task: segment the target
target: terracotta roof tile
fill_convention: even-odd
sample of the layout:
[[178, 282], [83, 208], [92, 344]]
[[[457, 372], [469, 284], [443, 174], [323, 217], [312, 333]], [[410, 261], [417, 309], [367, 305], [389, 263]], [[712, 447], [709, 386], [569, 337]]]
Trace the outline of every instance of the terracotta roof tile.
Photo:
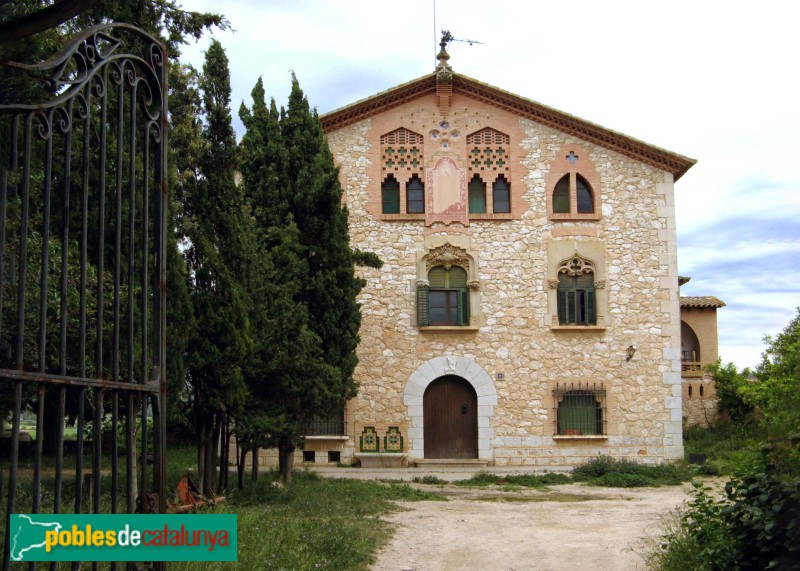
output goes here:
[[718, 308], [727, 306], [724, 302], [713, 296], [680, 296], [680, 306], [688, 308]]

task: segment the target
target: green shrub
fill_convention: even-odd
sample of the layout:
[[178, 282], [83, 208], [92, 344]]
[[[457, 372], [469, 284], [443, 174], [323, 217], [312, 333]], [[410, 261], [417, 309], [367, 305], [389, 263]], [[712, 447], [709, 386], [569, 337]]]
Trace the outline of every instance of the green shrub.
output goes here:
[[505, 483], [504, 478], [498, 475], [486, 472], [487, 471], [479, 471], [470, 478], [466, 480], [455, 481], [454, 484], [460, 486], [465, 486], [469, 487], [471, 486], [480, 487], [501, 484]]
[[427, 475], [422, 477], [416, 476], [411, 480], [416, 483], [420, 483], [428, 485], [443, 485], [448, 483], [448, 482], [436, 476], [431, 475]]
[[691, 479], [692, 473], [687, 466], [680, 464], [645, 465], [626, 460], [618, 460], [608, 456], [599, 456], [575, 468], [572, 473], [572, 479], [593, 485], [615, 487], [636, 487], [670, 485], [677, 485]]
[[607, 473], [591, 481], [592, 485], [611, 487], [627, 488], [634, 487], [646, 487], [652, 485], [651, 480], [639, 474], [617, 473]]
[[800, 569], [800, 522], [796, 516], [800, 511], [800, 478], [796, 475], [788, 478], [777, 473], [773, 466], [768, 464], [739, 478], [734, 478], [726, 484], [724, 498], [715, 498], [710, 489], [697, 485], [693, 499], [682, 516], [680, 527], [665, 534], [662, 546], [647, 558], [653, 568], [664, 570], [703, 569], [724, 570], [731, 569], [759, 571], [763, 569]]
[[506, 481], [510, 484], [518, 485], [526, 487], [542, 487], [550, 485], [556, 485], [572, 483], [572, 479], [568, 474], [556, 473], [545, 473], [547, 474], [535, 475], [524, 474], [522, 475], [512, 475], [505, 477]]

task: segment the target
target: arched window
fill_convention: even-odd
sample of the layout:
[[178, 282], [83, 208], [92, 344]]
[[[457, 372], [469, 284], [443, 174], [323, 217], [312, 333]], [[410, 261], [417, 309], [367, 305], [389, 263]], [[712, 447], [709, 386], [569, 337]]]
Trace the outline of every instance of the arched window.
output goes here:
[[554, 397], [556, 404], [556, 435], [570, 436], [589, 435], [600, 435], [605, 434], [605, 391], [602, 385], [585, 386], [580, 385], [565, 385], [559, 384], [554, 391]]
[[389, 174], [382, 184], [382, 212], [385, 214], [396, 214], [400, 213], [400, 187], [398, 182], [393, 175]]
[[414, 174], [406, 185], [407, 201], [407, 213], [425, 213], [425, 199], [424, 186], [418, 175]]
[[558, 272], [557, 306], [559, 325], [595, 325], [597, 320], [596, 297], [594, 279], [594, 268], [591, 263], [578, 257], [576, 257], [561, 265]]
[[569, 197], [570, 193], [569, 175], [564, 175], [558, 182], [555, 187], [553, 194], [553, 213], [570, 213], [570, 201]]
[[493, 185], [493, 212], [498, 213], [510, 213], [510, 191], [508, 182], [502, 174], [495, 181]]
[[469, 184], [468, 191], [469, 213], [486, 213], [486, 185], [477, 174], [475, 174]]
[[681, 320], [681, 340], [682, 362], [687, 363], [698, 363], [701, 361], [699, 340], [693, 329], [685, 322]]
[[576, 175], [577, 207], [577, 213], [594, 213], [594, 206], [593, 195], [591, 187], [584, 177], [580, 175]]
[[550, 170], [546, 177], [548, 188], [547, 202], [548, 216], [553, 220], [599, 220], [601, 210], [600, 179], [589, 151], [574, 144], [568, 144], [559, 150], [550, 165]]

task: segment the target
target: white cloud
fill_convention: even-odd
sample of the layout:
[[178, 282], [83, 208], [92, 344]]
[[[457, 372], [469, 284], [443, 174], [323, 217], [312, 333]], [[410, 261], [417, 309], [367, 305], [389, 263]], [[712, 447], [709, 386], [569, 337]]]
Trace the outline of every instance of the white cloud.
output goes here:
[[[636, 0], [490, 3], [473, 0], [437, 0], [435, 26], [433, 0], [411, 0], [401, 3], [355, 0], [282, 2], [183, 0], [187, 9], [224, 12], [237, 32], [215, 33], [226, 49], [231, 63], [234, 115], [260, 75], [267, 91], [282, 105], [289, 94], [289, 72], [294, 69], [311, 104], [325, 112], [433, 71], [439, 31], [448, 28], [456, 38], [476, 40], [484, 44], [452, 43], [448, 49], [456, 71], [651, 143], [700, 160], [676, 185], [680, 269], [709, 289], [696, 292], [725, 298], [729, 306], [720, 310], [720, 354], [742, 366], [758, 363], [764, 333], [780, 331], [793, 316], [800, 299], [798, 288], [768, 302], [785, 306], [770, 313], [770, 321], [754, 319], [748, 304], [759, 295], [759, 283], [771, 279], [770, 271], [780, 271], [789, 283], [800, 283], [797, 240], [762, 240], [755, 222], [742, 235], [738, 218], [762, 221], [765, 236], [775, 228], [798, 228], [794, 222], [800, 209], [800, 175], [794, 165], [800, 153], [800, 106], [796, 102], [798, 83], [790, 64], [800, 51], [792, 3], [776, 0], [718, 3], [689, 0], [655, 3]], [[185, 55], [199, 67], [205, 42], [185, 48]], [[765, 267], [761, 259], [786, 254], [787, 261], [780, 269]], [[751, 294], [740, 299], [739, 276], [755, 276], [745, 282]], [[736, 268], [735, 276], [719, 272], [720, 264]]]

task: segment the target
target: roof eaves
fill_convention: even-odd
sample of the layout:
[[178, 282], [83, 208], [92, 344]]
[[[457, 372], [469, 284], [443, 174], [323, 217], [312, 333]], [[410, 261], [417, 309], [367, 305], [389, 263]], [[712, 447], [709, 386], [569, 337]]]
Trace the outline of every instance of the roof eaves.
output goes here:
[[[453, 74], [453, 88], [486, 103], [515, 113], [555, 129], [572, 134], [590, 142], [596, 143], [658, 168], [672, 173], [676, 181], [695, 164], [696, 160], [661, 148], [504, 90], [460, 74]], [[375, 113], [395, 107], [423, 94], [436, 91], [436, 74], [429, 74], [324, 114], [320, 118], [325, 133], [356, 122]]]

